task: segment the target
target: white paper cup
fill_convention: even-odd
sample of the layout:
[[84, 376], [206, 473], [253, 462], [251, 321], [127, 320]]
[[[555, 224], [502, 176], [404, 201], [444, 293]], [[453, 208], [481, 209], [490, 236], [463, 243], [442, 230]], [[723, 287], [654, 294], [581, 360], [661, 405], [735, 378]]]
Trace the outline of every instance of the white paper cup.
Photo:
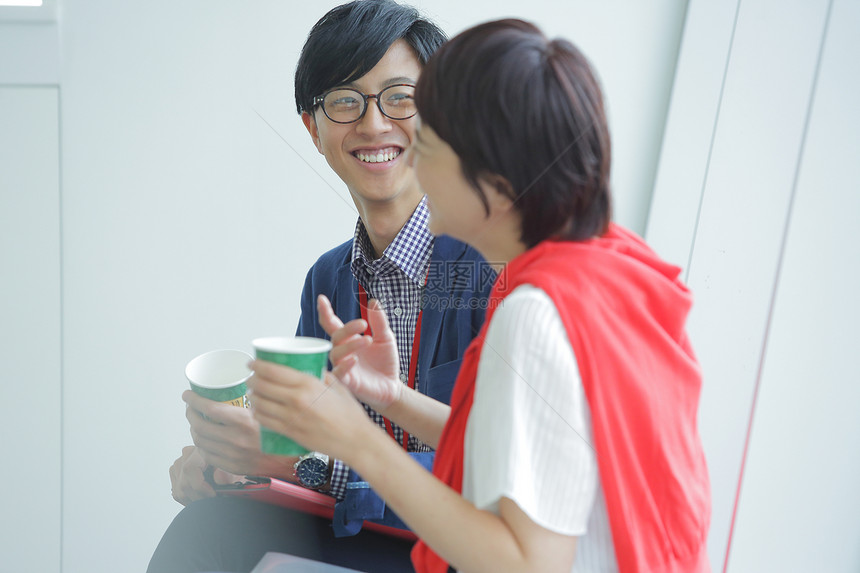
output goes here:
[[186, 365], [185, 374], [194, 392], [208, 399], [241, 407], [248, 407], [246, 382], [251, 377], [252, 373], [247, 364], [253, 359], [249, 354], [238, 350], [216, 350], [199, 355]]

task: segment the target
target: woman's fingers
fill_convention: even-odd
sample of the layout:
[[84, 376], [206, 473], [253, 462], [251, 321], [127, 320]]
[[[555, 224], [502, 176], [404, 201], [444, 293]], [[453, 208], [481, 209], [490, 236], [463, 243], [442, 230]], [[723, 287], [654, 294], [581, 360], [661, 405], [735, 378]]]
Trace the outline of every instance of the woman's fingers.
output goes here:
[[291, 367], [263, 360], [254, 360], [250, 362], [249, 367], [255, 374], [251, 381], [251, 385], [256, 393], [260, 381], [269, 381], [285, 387], [301, 387], [306, 385], [311, 381], [319, 379]]
[[368, 318], [373, 335], [373, 339], [379, 341], [388, 341], [394, 339], [394, 335], [390, 328], [385, 311], [377, 299], [372, 299], [368, 304]]
[[328, 383], [313, 376], [288, 367], [258, 360], [251, 363], [251, 367], [255, 374], [249, 381], [249, 386], [252, 390], [251, 402], [255, 417], [259, 420], [259, 414], [284, 417], [287, 410], [294, 412], [299, 412], [312, 406], [327, 389]]
[[293, 402], [296, 390], [291, 388], [258, 376], [254, 376], [250, 381], [253, 389], [251, 400], [252, 408], [254, 412], [258, 411], [257, 406], [265, 402], [270, 402], [284, 405], [288, 405]]
[[287, 435], [300, 442], [308, 436], [308, 432], [314, 433], [333, 424], [332, 416], [337, 416], [329, 411], [331, 404], [330, 400], [325, 407], [322, 401], [331, 397], [326, 394], [332, 390], [333, 377], [323, 381], [309, 376], [306, 386], [285, 387], [271, 381], [259, 378], [255, 382], [252, 404], [254, 418], [263, 426], [273, 431]]
[[371, 345], [373, 341], [370, 337], [358, 337], [334, 348], [330, 351], [329, 357], [333, 365], [337, 366], [345, 358]]
[[254, 403], [254, 415], [256, 420], [263, 426], [271, 430], [283, 432], [283, 406], [277, 403], [264, 400]]
[[[317, 301], [317, 307], [320, 324], [327, 334], [331, 336], [335, 344], [334, 335], [346, 326], [344, 324], [335, 313], [328, 298], [323, 295], [319, 295]], [[360, 319], [355, 319], [346, 325], [352, 333], [363, 333], [367, 328], [366, 322]]]
[[334, 332], [330, 334], [329, 332], [333, 346], [337, 346], [354, 337], [360, 337], [367, 331], [367, 322], [362, 319], [355, 319]]
[[317, 307], [319, 318], [319, 323], [327, 333], [332, 334], [332, 332], [342, 327], [343, 325], [342, 321], [336, 316], [329, 300], [325, 295], [320, 294], [317, 299]]
[[359, 362], [356, 356], [348, 356], [339, 362], [331, 372], [332, 376], [339, 380], [349, 388], [351, 389], [345, 381], [348, 379], [347, 375], [352, 368]]

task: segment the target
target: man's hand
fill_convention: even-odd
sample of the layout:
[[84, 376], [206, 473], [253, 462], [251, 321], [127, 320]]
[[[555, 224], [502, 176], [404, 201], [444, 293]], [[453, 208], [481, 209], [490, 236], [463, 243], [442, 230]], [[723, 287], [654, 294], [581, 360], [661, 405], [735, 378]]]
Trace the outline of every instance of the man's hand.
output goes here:
[[253, 419], [250, 410], [208, 400], [187, 389], [181, 397], [187, 403], [186, 416], [190, 424], [192, 438], [204, 463], [219, 468], [225, 472], [241, 476], [248, 475], [272, 477], [295, 482], [293, 467], [298, 458], [266, 455], [261, 452], [259, 424]]
[[[178, 502], [184, 505], [203, 498], [212, 497], [216, 495], [211, 485], [205, 480], [204, 473], [208, 466], [195, 446], [188, 446], [182, 449], [182, 454], [169, 469], [172, 496]], [[241, 476], [233, 475], [215, 468], [213, 477], [216, 484], [225, 484], [240, 480]]]

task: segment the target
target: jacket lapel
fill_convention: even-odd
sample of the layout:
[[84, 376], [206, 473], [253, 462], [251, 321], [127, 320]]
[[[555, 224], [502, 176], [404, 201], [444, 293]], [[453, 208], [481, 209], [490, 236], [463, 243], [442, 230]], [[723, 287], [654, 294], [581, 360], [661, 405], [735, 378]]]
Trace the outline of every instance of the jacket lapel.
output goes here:
[[430, 261], [430, 267], [427, 282], [427, 286], [422, 294], [422, 315], [421, 338], [419, 349], [419, 356], [425, 357], [420, 361], [423, 367], [419, 373], [419, 378], [426, 379], [426, 371], [430, 368], [432, 360], [435, 356], [442, 330], [444, 312], [439, 302], [446, 302], [450, 294], [450, 287], [453, 279], [452, 275], [455, 265], [449, 264], [462, 258], [466, 248], [464, 244], [443, 235], [435, 239]]
[[351, 271], [349, 256], [337, 271], [337, 276], [336, 291], [334, 294], [333, 306], [336, 314], [344, 323], [360, 317], [358, 290], [357, 292], [358, 284]]

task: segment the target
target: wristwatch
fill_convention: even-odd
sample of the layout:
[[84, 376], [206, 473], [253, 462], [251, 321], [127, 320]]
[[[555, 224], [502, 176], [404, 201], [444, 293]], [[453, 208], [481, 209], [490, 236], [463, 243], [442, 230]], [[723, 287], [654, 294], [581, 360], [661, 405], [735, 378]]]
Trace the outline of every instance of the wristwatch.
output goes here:
[[300, 457], [294, 465], [294, 472], [299, 482], [303, 487], [316, 490], [322, 489], [328, 481], [330, 477], [331, 470], [328, 456], [318, 452], [310, 452]]

